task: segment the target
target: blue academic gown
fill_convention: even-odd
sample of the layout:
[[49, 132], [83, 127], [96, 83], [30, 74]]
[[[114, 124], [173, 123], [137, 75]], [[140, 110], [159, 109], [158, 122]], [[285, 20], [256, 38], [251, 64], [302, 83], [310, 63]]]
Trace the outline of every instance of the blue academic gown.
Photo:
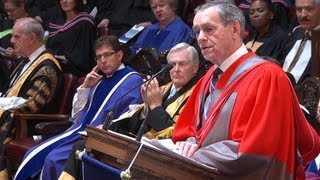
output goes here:
[[137, 41], [130, 47], [132, 54], [136, 54], [137, 50], [146, 48], [155, 48], [158, 53], [165, 50], [169, 50], [174, 46], [179, 43], [183, 42], [190, 43], [193, 39], [194, 38], [192, 29], [178, 17], [173, 21], [173, 22], [162, 29], [160, 29], [160, 24], [158, 23], [153, 24], [147, 27], [140, 35]]
[[57, 180], [63, 170], [63, 167], [70, 153], [75, 142], [79, 140], [80, 136], [78, 132], [85, 130], [86, 125], [96, 126], [103, 123], [106, 116], [109, 112], [113, 110], [113, 117], [117, 118], [123, 113], [127, 111], [130, 104], [138, 104], [143, 102], [140, 93], [140, 89], [137, 88], [125, 96], [116, 104], [116, 108], [113, 107], [118, 99], [129, 90], [141, 83], [142, 83], [142, 78], [129, 67], [122, 68], [124, 69], [119, 70], [110, 78], [103, 78], [96, 86], [92, 88], [88, 96], [88, 101], [81, 113], [80, 117], [77, 119], [69, 119], [75, 123], [65, 132], [47, 140], [38, 145], [27, 152], [22, 163], [17, 171], [15, 178], [19, 180], [26, 179], [31, 176], [39, 174], [41, 170], [41, 178], [47, 180], [52, 179]]

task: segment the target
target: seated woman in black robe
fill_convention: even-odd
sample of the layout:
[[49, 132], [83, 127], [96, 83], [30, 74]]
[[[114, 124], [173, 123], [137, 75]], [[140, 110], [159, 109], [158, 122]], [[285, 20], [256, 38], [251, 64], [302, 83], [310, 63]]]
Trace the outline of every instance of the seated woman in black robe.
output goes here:
[[59, 3], [61, 9], [64, 15], [64, 19], [58, 19], [56, 23], [49, 23], [49, 35], [47, 45], [46, 47], [52, 51], [56, 58], [60, 60], [62, 67], [63, 72], [69, 72], [75, 75], [79, 76], [83, 76], [89, 72], [93, 68], [94, 64], [94, 59], [93, 44], [96, 38], [96, 34], [95, 23], [92, 16], [82, 10], [83, 8], [82, 0], [62, 1], [60, 0]]
[[275, 14], [272, 8], [272, 4], [271, 4], [270, 0], [254, 0], [251, 4], [249, 9], [250, 13], [249, 16], [251, 25], [254, 27], [254, 30], [246, 37], [245, 42], [247, 48], [253, 52], [260, 56], [268, 56], [278, 60], [280, 53], [280, 51], [285, 44], [288, 38], [288, 36], [280, 27], [276, 26], [274, 20]]

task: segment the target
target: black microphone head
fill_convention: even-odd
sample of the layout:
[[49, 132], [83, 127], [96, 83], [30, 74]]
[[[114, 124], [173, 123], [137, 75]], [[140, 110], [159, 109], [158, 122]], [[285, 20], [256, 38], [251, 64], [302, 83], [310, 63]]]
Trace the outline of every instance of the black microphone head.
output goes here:
[[173, 65], [171, 64], [167, 64], [163, 66], [162, 70], [164, 71], [168, 70], [169, 72], [173, 67]]
[[108, 130], [112, 122], [113, 118], [113, 110], [111, 111], [107, 114], [105, 119], [103, 125], [102, 129], [107, 130]]

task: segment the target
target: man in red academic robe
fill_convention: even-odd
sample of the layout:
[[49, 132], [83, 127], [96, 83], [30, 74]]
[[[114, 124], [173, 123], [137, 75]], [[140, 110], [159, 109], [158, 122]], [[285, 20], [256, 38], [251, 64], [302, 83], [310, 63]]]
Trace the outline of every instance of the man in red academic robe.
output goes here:
[[[173, 136], [177, 148], [182, 155], [192, 158], [207, 165], [215, 167], [220, 171], [219, 179], [246, 179], [250, 178], [259, 179], [299, 179], [304, 177], [303, 170], [300, 165], [301, 161], [307, 162], [315, 158], [320, 153], [320, 144], [318, 135], [307, 122], [300, 108], [294, 90], [284, 72], [276, 64], [262, 59], [253, 53], [249, 53], [243, 44], [242, 35], [244, 28], [244, 18], [240, 10], [235, 6], [227, 2], [215, 1], [201, 6], [197, 8], [194, 20], [194, 28], [201, 51], [205, 58], [215, 64], [197, 84], [176, 124]], [[216, 72], [220, 71], [220, 75]]]

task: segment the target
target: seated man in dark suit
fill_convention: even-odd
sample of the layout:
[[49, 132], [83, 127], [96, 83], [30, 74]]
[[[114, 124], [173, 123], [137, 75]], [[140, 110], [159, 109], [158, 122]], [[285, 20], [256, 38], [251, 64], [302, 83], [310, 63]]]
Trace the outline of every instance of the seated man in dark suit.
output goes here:
[[[44, 30], [39, 22], [32, 18], [22, 18], [17, 20], [13, 28], [12, 38], [11, 41], [14, 47], [14, 52], [23, 58], [12, 74], [8, 90], [2, 93], [0, 109], [1, 135], [1, 139], [4, 140], [11, 128], [11, 118], [7, 118], [9, 114], [20, 113], [27, 113], [48, 112], [52, 110], [53, 100], [59, 89], [61, 70], [59, 63], [50, 53], [46, 51], [43, 41]], [[3, 165], [0, 170], [4, 169]]]
[[286, 72], [292, 74], [295, 79], [295, 83], [298, 84], [302, 83], [306, 78], [311, 76], [311, 38], [310, 40], [312, 30], [316, 30], [320, 28], [320, 18], [319, 20], [320, 12], [320, 0], [296, 0], [295, 5], [296, 3], [296, 12], [297, 16], [300, 26], [296, 27], [293, 31], [286, 45], [283, 50], [282, 55], [282, 60], [283, 64], [282, 69]]

